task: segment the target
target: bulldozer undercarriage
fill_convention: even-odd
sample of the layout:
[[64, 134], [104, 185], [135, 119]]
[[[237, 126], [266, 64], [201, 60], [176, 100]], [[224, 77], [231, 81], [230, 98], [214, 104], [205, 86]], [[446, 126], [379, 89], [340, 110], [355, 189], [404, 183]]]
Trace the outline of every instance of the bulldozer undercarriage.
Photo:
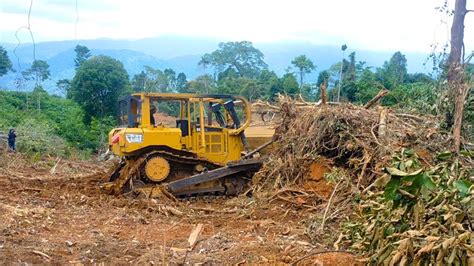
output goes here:
[[153, 198], [162, 197], [187, 197], [199, 195], [235, 195], [241, 193], [249, 183], [251, 174], [257, 171], [262, 164], [260, 160], [252, 159], [247, 159], [231, 163], [225, 166], [215, 164], [204, 159], [180, 155], [165, 151], [154, 151], [136, 158], [130, 157], [123, 160], [113, 171], [108, 174], [108, 182], [102, 187], [110, 194], [119, 195], [121, 194], [139, 196], [140, 195]]

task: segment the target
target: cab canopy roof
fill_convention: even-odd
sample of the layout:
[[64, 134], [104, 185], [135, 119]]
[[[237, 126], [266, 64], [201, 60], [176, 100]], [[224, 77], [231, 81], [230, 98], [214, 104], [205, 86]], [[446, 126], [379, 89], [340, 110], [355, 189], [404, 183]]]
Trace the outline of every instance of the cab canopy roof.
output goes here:
[[176, 100], [202, 101], [221, 102], [231, 100], [245, 100], [243, 97], [231, 95], [221, 94], [191, 94], [169, 93], [161, 93], [145, 92], [143, 93], [133, 93], [132, 96], [143, 98], [149, 98], [154, 99], [167, 100], [171, 101]]

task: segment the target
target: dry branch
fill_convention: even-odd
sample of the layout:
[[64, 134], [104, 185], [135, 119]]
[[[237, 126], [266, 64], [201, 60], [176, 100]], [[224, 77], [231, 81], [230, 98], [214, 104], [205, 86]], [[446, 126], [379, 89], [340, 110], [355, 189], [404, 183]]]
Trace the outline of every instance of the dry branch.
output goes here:
[[341, 181], [339, 181], [334, 188], [332, 193], [327, 204], [323, 217], [322, 223], [320, 228], [321, 232], [324, 228], [328, 211], [331, 204], [331, 202], [334, 196]]
[[369, 109], [378, 103], [383, 97], [389, 93], [389, 90], [385, 89], [384, 89], [380, 91], [379, 92], [373, 99], [372, 98], [369, 102], [368, 101], [364, 107], [365, 109]]

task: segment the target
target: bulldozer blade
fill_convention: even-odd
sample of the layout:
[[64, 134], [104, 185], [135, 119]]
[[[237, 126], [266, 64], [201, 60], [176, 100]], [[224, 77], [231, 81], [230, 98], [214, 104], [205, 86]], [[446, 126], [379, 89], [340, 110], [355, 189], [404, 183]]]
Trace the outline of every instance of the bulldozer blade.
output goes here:
[[252, 159], [249, 159], [229, 164], [226, 166], [222, 167], [206, 172], [198, 174], [182, 179], [171, 182], [165, 185], [171, 194], [176, 194], [180, 191], [188, 187], [206, 182], [215, 180], [236, 174], [241, 173], [252, 171], [253, 172], [258, 171], [262, 164], [262, 160]]

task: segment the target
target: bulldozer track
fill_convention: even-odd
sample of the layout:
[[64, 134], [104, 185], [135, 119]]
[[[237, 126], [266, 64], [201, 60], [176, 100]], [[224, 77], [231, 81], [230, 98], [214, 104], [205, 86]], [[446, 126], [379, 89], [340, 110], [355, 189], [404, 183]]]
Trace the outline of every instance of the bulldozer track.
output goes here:
[[[113, 190], [113, 194], [120, 195], [129, 181], [134, 178], [140, 178], [142, 166], [146, 163], [147, 159], [154, 156], [160, 156], [171, 162], [187, 165], [196, 165], [201, 164], [207, 169], [211, 170], [223, 166], [218, 164], [213, 163], [205, 159], [188, 156], [180, 155], [171, 152], [165, 151], [152, 151], [135, 158], [128, 159], [124, 164], [120, 165], [118, 169], [119, 173], [119, 177], [113, 180], [112, 176], [115, 174], [109, 175], [111, 176], [110, 181], [114, 181]], [[193, 194], [198, 195], [198, 192], [189, 191], [189, 194]], [[160, 183], [166, 183], [166, 178], [165, 180]]]

